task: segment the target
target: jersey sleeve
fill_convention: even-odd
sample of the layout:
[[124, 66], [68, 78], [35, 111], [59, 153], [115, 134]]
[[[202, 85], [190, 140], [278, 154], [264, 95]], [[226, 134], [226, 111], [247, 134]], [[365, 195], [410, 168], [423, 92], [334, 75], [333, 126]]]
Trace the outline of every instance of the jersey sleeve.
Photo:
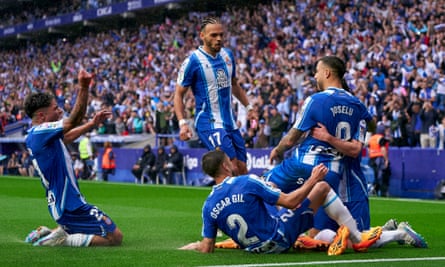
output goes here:
[[188, 87], [192, 85], [193, 77], [193, 61], [192, 56], [191, 56], [184, 60], [184, 61], [181, 65], [180, 69], [179, 70], [177, 80], [177, 84], [183, 87]]
[[224, 48], [223, 48], [228, 55], [230, 59], [231, 63], [232, 71], [232, 78], [235, 78], [236, 76], [236, 62], [233, 54], [231, 50]]
[[58, 120], [60, 121], [44, 123], [36, 127], [33, 132], [35, 137], [37, 137], [38, 143], [39, 143], [43, 146], [44, 146], [49, 143], [56, 139], [63, 139], [63, 120]]
[[202, 221], [203, 223], [202, 228], [202, 232], [201, 234], [203, 238], [209, 238], [213, 239], [216, 238], [217, 230], [217, 225], [216, 220], [209, 215], [211, 213], [207, 210], [210, 208], [208, 208], [205, 203], [202, 210]]
[[247, 182], [246, 188], [249, 188], [249, 191], [253, 194], [260, 198], [265, 202], [271, 205], [275, 205], [277, 202], [281, 192], [279, 189], [271, 187], [271, 186], [257, 176], [255, 175], [249, 175], [248, 174], [246, 184]]
[[[312, 128], [316, 125], [317, 125], [317, 121], [313, 115], [318, 113], [319, 111], [314, 109], [317, 109], [316, 101], [314, 100], [313, 96], [309, 96], [304, 102], [299, 115], [293, 127], [294, 128], [303, 132], [304, 132]], [[320, 107], [317, 108], [320, 109]]]

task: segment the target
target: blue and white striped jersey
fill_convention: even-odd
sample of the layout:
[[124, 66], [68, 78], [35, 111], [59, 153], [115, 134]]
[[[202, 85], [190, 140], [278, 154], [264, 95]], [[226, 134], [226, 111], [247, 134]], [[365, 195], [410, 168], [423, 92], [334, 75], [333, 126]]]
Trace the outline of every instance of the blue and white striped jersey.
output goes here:
[[197, 48], [183, 63], [178, 74], [177, 83], [181, 86], [191, 88], [195, 98], [196, 107], [195, 126], [196, 130], [208, 130], [218, 128], [229, 130], [237, 129], [236, 123], [232, 107], [232, 78], [235, 77], [236, 69], [235, 61], [232, 52], [226, 48], [222, 48], [218, 54], [214, 57], [204, 51], [202, 47]]
[[72, 211], [86, 203], [79, 190], [78, 183], [75, 177], [71, 157], [66, 147], [63, 142], [63, 120], [55, 122], [48, 122], [31, 128], [28, 132], [26, 139], [26, 144], [31, 156], [33, 164], [41, 179], [42, 184], [46, 191], [46, 195], [48, 202], [49, 212], [56, 222], [63, 214], [66, 209]]

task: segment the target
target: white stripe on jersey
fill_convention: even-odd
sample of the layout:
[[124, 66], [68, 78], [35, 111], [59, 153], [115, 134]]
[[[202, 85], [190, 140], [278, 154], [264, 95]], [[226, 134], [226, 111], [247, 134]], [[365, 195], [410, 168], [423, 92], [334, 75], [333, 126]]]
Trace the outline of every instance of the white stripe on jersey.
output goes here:
[[[214, 128], [222, 128], [223, 121], [221, 115], [221, 109], [219, 101], [217, 82], [217, 73], [215, 73], [214, 69], [211, 63], [208, 59], [206, 55], [199, 50], [197, 50], [197, 53], [195, 53], [201, 63], [201, 70], [205, 77], [207, 90], [206, 90], [210, 104], [211, 114], [214, 120]], [[203, 111], [205, 107], [202, 107]]]

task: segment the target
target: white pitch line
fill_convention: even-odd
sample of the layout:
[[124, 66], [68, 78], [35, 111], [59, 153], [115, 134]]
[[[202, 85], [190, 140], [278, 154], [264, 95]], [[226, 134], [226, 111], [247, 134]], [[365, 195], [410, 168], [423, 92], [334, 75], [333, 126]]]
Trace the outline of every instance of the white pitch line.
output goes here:
[[279, 266], [296, 266], [313, 265], [317, 264], [317, 265], [340, 264], [364, 263], [369, 263], [390, 262], [394, 262], [417, 261], [439, 261], [444, 260], [445, 262], [445, 257], [431, 257], [433, 258], [427, 257], [429, 258], [396, 258], [376, 259], [354, 260], [346, 260], [324, 261], [300, 262], [275, 263], [255, 264], [251, 264], [229, 265], [220, 265], [200, 266], [203, 267], [258, 267]]

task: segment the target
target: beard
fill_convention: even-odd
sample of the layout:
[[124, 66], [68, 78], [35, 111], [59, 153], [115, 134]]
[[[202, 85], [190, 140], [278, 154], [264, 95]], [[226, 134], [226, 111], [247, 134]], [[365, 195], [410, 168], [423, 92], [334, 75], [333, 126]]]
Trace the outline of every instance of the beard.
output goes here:
[[205, 41], [204, 44], [211, 52], [216, 53], [220, 52], [220, 51], [222, 47], [222, 43], [213, 43], [210, 41]]

